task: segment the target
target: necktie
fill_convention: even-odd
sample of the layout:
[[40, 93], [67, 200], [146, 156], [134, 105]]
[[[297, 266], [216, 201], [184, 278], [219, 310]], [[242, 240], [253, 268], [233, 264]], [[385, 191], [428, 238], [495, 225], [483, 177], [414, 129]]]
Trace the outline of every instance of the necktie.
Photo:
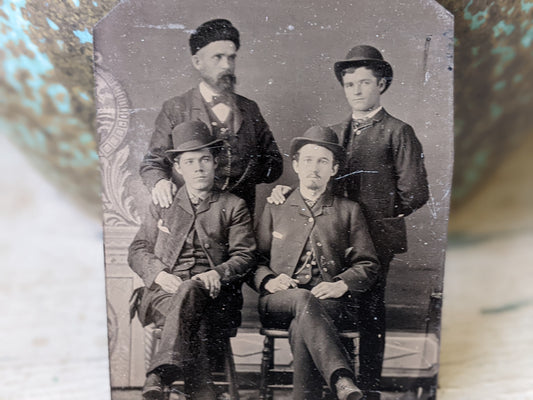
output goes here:
[[213, 95], [210, 104], [211, 107], [217, 106], [215, 105], [219, 104], [224, 104], [228, 105], [229, 101], [228, 96], [226, 95]]

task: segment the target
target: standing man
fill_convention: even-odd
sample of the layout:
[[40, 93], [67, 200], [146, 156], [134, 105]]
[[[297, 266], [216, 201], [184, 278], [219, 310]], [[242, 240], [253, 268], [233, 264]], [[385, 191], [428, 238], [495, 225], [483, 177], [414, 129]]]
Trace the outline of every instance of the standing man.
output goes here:
[[361, 44], [351, 49], [344, 60], [334, 63], [335, 74], [342, 86], [352, 113], [343, 123], [332, 126], [347, 154], [347, 162], [337, 181], [336, 191], [359, 203], [366, 218], [382, 269], [372, 288], [361, 297], [360, 312], [360, 386], [370, 392], [368, 399], [380, 399], [379, 390], [385, 343], [385, 292], [387, 275], [390, 263], [395, 254], [407, 251], [407, 242], [405, 217], [421, 207], [427, 202], [429, 193], [422, 147], [411, 126], [387, 113], [380, 103], [381, 97], [391, 84], [393, 75], [392, 67], [375, 47]]
[[223, 147], [219, 155], [219, 161], [216, 176], [216, 186], [223, 191], [230, 191], [245, 200], [252, 213], [254, 209], [256, 184], [273, 182], [281, 176], [283, 164], [282, 158], [273, 136], [256, 103], [234, 92], [236, 80], [235, 69], [237, 52], [240, 46], [239, 31], [226, 19], [216, 19], [205, 22], [192, 33], [189, 40], [193, 66], [199, 73], [201, 81], [198, 86], [181, 95], [166, 101], [156, 121], [148, 152], [141, 163], [140, 172], [143, 181], [151, 193], [153, 202], [164, 208], [169, 207], [177, 188], [183, 183], [179, 176], [172, 173], [172, 164], [164, 154], [172, 145], [171, 133], [174, 127], [182, 122], [198, 120], [202, 121], [208, 126], [212, 137], [223, 140]]
[[162, 328], [160, 347], [150, 363], [142, 393], [144, 400], [163, 400], [163, 384], [172, 383], [180, 374], [185, 382], [186, 390], [193, 400], [216, 400], [210, 372], [210, 355], [220, 351], [228, 332], [240, 326], [242, 304], [241, 283], [254, 263], [255, 242], [250, 214], [244, 200], [230, 193], [220, 192], [214, 187], [216, 156], [221, 140], [213, 138], [206, 125], [200, 121], [189, 121], [176, 126], [172, 133], [174, 146], [166, 151], [177, 173], [182, 176], [185, 183], [178, 191], [168, 209], [152, 204], [148, 215], [129, 248], [129, 264], [145, 283], [137, 309], [142, 325], [153, 323]]
[[263, 326], [288, 329], [290, 343], [294, 358], [294, 384], [293, 399], [300, 400], [321, 399], [323, 379], [340, 400], [358, 400], [364, 395], [354, 384], [354, 372], [338, 334], [338, 329], [357, 329], [357, 301], [372, 286], [381, 271], [364, 218], [358, 204], [342, 197], [333, 196], [328, 189], [328, 182], [337, 173], [345, 151], [339, 144], [335, 132], [328, 128], [312, 127], [302, 136], [292, 140], [290, 153], [293, 159], [293, 168], [299, 179], [299, 187], [291, 193], [283, 205], [267, 204], [257, 225], [256, 234], [261, 259], [254, 277], [254, 284], [260, 293], [259, 312]]
[[[368, 400], [378, 399], [385, 343], [385, 292], [387, 275], [390, 263], [395, 254], [407, 252], [407, 242], [405, 217], [421, 207], [427, 202], [429, 193], [422, 147], [411, 126], [387, 113], [381, 105], [381, 97], [391, 84], [393, 75], [392, 67], [375, 47], [362, 44], [351, 49], [344, 60], [334, 63], [335, 75], [343, 87], [345, 96], [353, 113], [342, 123], [332, 126], [346, 152], [346, 162], [334, 182], [334, 192], [359, 203], [366, 220], [382, 268], [371, 288], [360, 297], [360, 375], [359, 386], [366, 391]], [[283, 201], [290, 188], [277, 186], [268, 200], [277, 204]]]

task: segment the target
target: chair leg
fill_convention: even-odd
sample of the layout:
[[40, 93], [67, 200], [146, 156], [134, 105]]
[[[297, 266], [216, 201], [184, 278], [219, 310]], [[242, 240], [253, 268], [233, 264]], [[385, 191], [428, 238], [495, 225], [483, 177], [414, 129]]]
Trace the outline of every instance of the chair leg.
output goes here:
[[228, 336], [225, 348], [225, 364], [226, 378], [228, 382], [228, 388], [230, 396], [232, 400], [239, 400], [238, 381], [233, 355], [230, 338]]
[[261, 371], [259, 392], [259, 400], [268, 400], [272, 399], [272, 391], [268, 388], [269, 375], [269, 371], [273, 368], [274, 356], [274, 339], [268, 336], [265, 336], [264, 343], [262, 359], [261, 367]]

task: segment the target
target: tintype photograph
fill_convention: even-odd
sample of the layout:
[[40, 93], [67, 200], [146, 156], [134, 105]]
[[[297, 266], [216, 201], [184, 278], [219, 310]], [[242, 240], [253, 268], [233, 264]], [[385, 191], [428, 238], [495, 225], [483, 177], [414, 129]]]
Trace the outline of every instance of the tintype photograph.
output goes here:
[[124, 0], [94, 27], [97, 122], [101, 166], [111, 390], [113, 400], [214, 399], [331, 399], [350, 400], [435, 399], [439, 367], [440, 323], [453, 152], [453, 17], [435, 1], [348, 1]]

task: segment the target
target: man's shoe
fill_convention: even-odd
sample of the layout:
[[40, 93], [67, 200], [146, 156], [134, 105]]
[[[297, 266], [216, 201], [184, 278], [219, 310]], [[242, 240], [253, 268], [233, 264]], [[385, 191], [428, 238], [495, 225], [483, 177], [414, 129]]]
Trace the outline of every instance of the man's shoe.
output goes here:
[[154, 373], [150, 373], [147, 377], [144, 384], [142, 392], [142, 396], [143, 400], [163, 400], [164, 396], [163, 384], [161, 378], [158, 374]]
[[363, 398], [363, 394], [361, 390], [357, 387], [351, 379], [346, 377], [340, 377], [335, 384], [336, 392], [337, 396], [339, 400], [359, 400]]
[[203, 384], [191, 393], [191, 396], [190, 396], [192, 400], [217, 400], [217, 394], [214, 385], [211, 383], [206, 383], [208, 384]]

